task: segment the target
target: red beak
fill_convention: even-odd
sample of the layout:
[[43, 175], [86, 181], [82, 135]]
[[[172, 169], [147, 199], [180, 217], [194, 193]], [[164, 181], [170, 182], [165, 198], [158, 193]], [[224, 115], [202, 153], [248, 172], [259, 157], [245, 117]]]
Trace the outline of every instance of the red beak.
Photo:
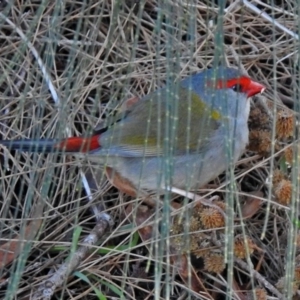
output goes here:
[[259, 93], [263, 93], [266, 88], [266, 87], [257, 82], [251, 80], [249, 85], [247, 87], [247, 91], [246, 93], [248, 98], [253, 96]]

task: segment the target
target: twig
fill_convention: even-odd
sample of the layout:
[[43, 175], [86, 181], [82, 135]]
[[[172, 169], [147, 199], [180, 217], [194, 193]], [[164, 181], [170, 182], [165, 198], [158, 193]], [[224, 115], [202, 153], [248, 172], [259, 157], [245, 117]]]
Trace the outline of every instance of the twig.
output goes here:
[[[38, 52], [34, 46], [28, 39], [21, 29], [17, 26], [9, 19], [2, 13], [0, 11], [0, 17], [6, 21], [19, 35], [26, 44], [30, 50], [32, 54], [36, 60], [40, 68], [48, 87], [53, 99], [54, 102], [58, 107], [61, 102], [61, 101], [52, 82], [50, 75]], [[86, 187], [88, 187], [88, 183], [85, 177], [84, 173], [81, 172], [81, 174], [82, 182], [89, 200], [90, 200], [90, 194], [91, 196], [90, 189]], [[69, 127], [66, 127], [65, 131], [66, 131], [67, 136], [70, 137], [71, 135], [71, 131]]]
[[[94, 212], [97, 220], [97, 224], [88, 237], [86, 237], [83, 241], [86, 245], [80, 247], [69, 263], [64, 263], [50, 279], [41, 284], [33, 299], [50, 299], [56, 288], [61, 285], [67, 280], [67, 278], [72, 271], [77, 268], [81, 261], [85, 256], [87, 252], [91, 249], [91, 246], [95, 245], [104, 232], [111, 226], [113, 222], [111, 217], [107, 214], [99, 211], [95, 205]], [[56, 106], [59, 107], [61, 101], [52, 82], [51, 77], [37, 50], [34, 46], [28, 39], [21, 29], [17, 26], [0, 11], [0, 17], [6, 21], [19, 35], [26, 44], [37, 62], [40, 68]], [[88, 181], [84, 173], [81, 171], [80, 173], [83, 185], [89, 201], [92, 201], [91, 190]], [[67, 136], [71, 136], [71, 131], [69, 127], [66, 127]]]
[[213, 197], [209, 200], [205, 200], [205, 197], [202, 197], [196, 194], [191, 192], [187, 192], [186, 190], [182, 190], [174, 187], [170, 187], [169, 190], [174, 193], [185, 197], [192, 200], [202, 203], [204, 205], [215, 209], [222, 214], [222, 215], [226, 220], [226, 215], [224, 211], [218, 206], [214, 204], [212, 204]]
[[[81, 169], [80, 171], [81, 179], [87, 196], [87, 200], [90, 202], [94, 201], [93, 200], [92, 193], [92, 189], [98, 190], [97, 189], [97, 184], [94, 179], [90, 171], [86, 171], [86, 173], [84, 173]], [[96, 222], [100, 221], [102, 217], [102, 213], [104, 210], [105, 209], [103, 204], [97, 204], [93, 203], [91, 206], [91, 210], [94, 215], [96, 219]]]
[[106, 213], [102, 213], [97, 223], [97, 224], [88, 236], [81, 242], [85, 245], [80, 246], [76, 252], [73, 255], [68, 262], [63, 263], [58, 269], [52, 276], [41, 283], [34, 294], [33, 293], [32, 299], [36, 300], [41, 299], [46, 300], [50, 300], [55, 291], [57, 287], [62, 286], [66, 281], [68, 277], [80, 264], [87, 254], [99, 240], [107, 230], [108, 230], [113, 226], [113, 222], [110, 216]]
[[0, 17], [6, 21], [9, 25], [13, 27], [13, 28], [27, 45], [30, 50], [37, 61], [45, 80], [47, 84], [54, 101], [57, 105], [61, 102], [53, 84], [50, 76], [40, 56], [34, 46], [28, 39], [21, 29], [17, 26], [9, 19], [4, 14], [0, 12]]
[[261, 284], [275, 295], [279, 298], [277, 299], [283, 299], [283, 295], [271, 284], [261, 275], [255, 270], [248, 265], [247, 263], [240, 259], [236, 258], [235, 261], [241, 268], [248, 271], [250, 275], [253, 275]]
[[261, 10], [247, 0], [243, 0], [242, 2], [243, 4], [254, 12], [258, 14], [263, 18], [274, 25], [276, 27], [277, 27], [289, 35], [298, 40], [299, 40], [299, 35], [290, 30], [284, 26], [282, 25], [273, 18], [266, 13]]
[[33, 214], [32, 215], [32, 221], [29, 222], [21, 232], [21, 234], [17, 234], [4, 244], [0, 246], [0, 268], [2, 269], [6, 267], [10, 263], [19, 256], [28, 242], [32, 242], [39, 230], [41, 226], [42, 222], [43, 211], [45, 206], [45, 201], [38, 199], [35, 205]]
[[[29, 69], [29, 65], [28, 60], [25, 60], [23, 67], [22, 67], [17, 76], [18, 80], [14, 81], [14, 84], [12, 88], [11, 89], [10, 95], [13, 97], [14, 97], [19, 88], [19, 86], [20, 88], [24, 81], [24, 79], [27, 73], [26, 70]], [[8, 158], [6, 154], [4, 154], [4, 168], [7, 170], [9, 170]], [[7, 131], [7, 128], [3, 125], [6, 124], [6, 120], [4, 119], [1, 124], [3, 128], [1, 134], [5, 136]], [[4, 117], [9, 115], [10, 109], [7, 107], [3, 112]], [[8, 101], [5, 101], [5, 103], [8, 103]]]

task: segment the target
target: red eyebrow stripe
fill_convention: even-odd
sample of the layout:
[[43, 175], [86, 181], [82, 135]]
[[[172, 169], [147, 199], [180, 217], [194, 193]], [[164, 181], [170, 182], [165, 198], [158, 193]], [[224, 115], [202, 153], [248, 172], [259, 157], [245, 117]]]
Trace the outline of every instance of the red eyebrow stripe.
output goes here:
[[252, 81], [251, 79], [245, 76], [242, 77], [228, 80], [218, 80], [216, 84], [216, 87], [217, 89], [230, 88], [237, 84], [240, 84], [243, 88], [243, 90], [247, 90]]
[[242, 92], [247, 95], [248, 98], [253, 96], [259, 93], [262, 93], [266, 88], [265, 86], [257, 82], [252, 80], [249, 77], [243, 76], [242, 77], [233, 79], [225, 80], [218, 80], [216, 83], [215, 88], [218, 89], [231, 88], [236, 85], [239, 84], [241, 87], [241, 92]]

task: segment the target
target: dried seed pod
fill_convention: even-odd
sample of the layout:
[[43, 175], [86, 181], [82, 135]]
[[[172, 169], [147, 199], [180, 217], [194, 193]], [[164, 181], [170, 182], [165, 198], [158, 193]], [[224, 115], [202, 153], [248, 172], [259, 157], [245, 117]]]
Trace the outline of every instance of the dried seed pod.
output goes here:
[[294, 165], [298, 163], [300, 160], [300, 144], [296, 145], [292, 145], [286, 149], [285, 149], [284, 153], [284, 157], [286, 160], [290, 165]]
[[[284, 287], [285, 281], [285, 277], [281, 277], [276, 284], [276, 288], [280, 291], [282, 292], [283, 291], [285, 286]], [[293, 295], [296, 295], [297, 291], [298, 291], [299, 283], [295, 281], [292, 282]]]
[[282, 181], [285, 177], [284, 173], [279, 169], [275, 169], [273, 173], [273, 177], [272, 182], [274, 186], [274, 187]]
[[300, 267], [299, 266], [295, 268], [294, 273], [294, 280], [300, 284]]
[[[250, 256], [254, 251], [255, 247], [255, 245], [252, 240], [248, 237], [244, 237], [241, 235], [235, 237], [234, 246], [234, 255], [238, 258], [245, 259], [247, 256], [247, 252]], [[247, 250], [248, 248], [248, 251]]]
[[298, 256], [296, 257], [299, 257], [299, 261], [300, 259], [300, 254], [299, 256], [300, 250], [300, 233], [298, 230], [296, 241], [296, 248]]
[[283, 205], [289, 205], [291, 200], [292, 192], [292, 184], [290, 180], [286, 180], [284, 179], [274, 186], [274, 192], [277, 202]]
[[260, 130], [270, 130], [271, 128], [271, 120], [269, 116], [264, 110], [264, 108], [258, 105], [251, 107], [248, 124], [249, 124], [250, 131], [253, 130], [257, 129]]
[[249, 142], [248, 149], [262, 155], [267, 155], [271, 152], [272, 142], [271, 138], [272, 136], [270, 131], [262, 130], [251, 130], [249, 134]]
[[[251, 291], [247, 292], [247, 296], [246, 294], [247, 300], [255, 300], [253, 299], [260, 300], [266, 300], [267, 298], [267, 293], [265, 289], [261, 288], [257, 288], [255, 289], [254, 290], [254, 291]], [[255, 298], [254, 296], [255, 293]], [[254, 294], [252, 293], [254, 292]]]
[[284, 152], [284, 156], [286, 161], [290, 164], [292, 164], [293, 160], [293, 151], [292, 147], [288, 147]]
[[225, 221], [224, 217], [217, 209], [213, 208], [207, 208], [203, 210], [200, 215], [200, 219], [205, 229], [211, 229], [223, 227], [225, 226]]
[[285, 139], [290, 137], [293, 136], [294, 128], [294, 117], [292, 112], [287, 109], [283, 109], [279, 111], [278, 111], [276, 119], [276, 136], [280, 139]]
[[204, 268], [206, 271], [214, 273], [219, 274], [223, 272], [225, 268], [224, 256], [220, 254], [212, 254], [208, 256], [205, 256], [204, 259]]

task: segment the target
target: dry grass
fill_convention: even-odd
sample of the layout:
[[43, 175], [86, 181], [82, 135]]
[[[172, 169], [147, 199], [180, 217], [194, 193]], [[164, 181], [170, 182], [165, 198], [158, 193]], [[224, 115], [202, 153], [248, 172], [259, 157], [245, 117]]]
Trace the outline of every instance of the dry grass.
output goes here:
[[[181, 77], [212, 66], [215, 48], [216, 21], [219, 7], [210, 1], [148, 1], [144, 4], [140, 1], [51, 1], [43, 7], [37, 2], [20, 0], [11, 5], [3, 4], [0, 28], [0, 81], [1, 99], [0, 133], [3, 140], [30, 137], [64, 137], [70, 135], [79, 135], [91, 130], [98, 122], [110, 116], [123, 100], [137, 95], [141, 96], [163, 85], [167, 77]], [[81, 237], [88, 235], [96, 223], [91, 209], [93, 202], [87, 201], [79, 170], [89, 168], [87, 163], [68, 157], [10, 153], [5, 149], [1, 149], [0, 192], [1, 237], [3, 243], [22, 232], [32, 216], [42, 221], [31, 230], [38, 233], [22, 251], [20, 258], [2, 268], [0, 286], [0, 299], [7, 293], [15, 293], [17, 299], [26, 299], [39, 284], [50, 276], [49, 272], [67, 259], [71, 248], [77, 244], [73, 234], [81, 226]], [[76, 274], [72, 274], [55, 293], [55, 299], [97, 299], [93, 285], [109, 299], [120, 299], [118, 292], [123, 291], [125, 299], [154, 299], [156, 283], [160, 283], [160, 299], [166, 299], [169, 292], [172, 299], [202, 299], [173, 271], [168, 275], [165, 268], [155, 274], [154, 265], [164, 265], [165, 260], [152, 252], [151, 244], [140, 231], [138, 243], [134, 242], [137, 232], [128, 212], [128, 202], [137, 203], [136, 199], [125, 197], [109, 186], [99, 173], [92, 199], [103, 204], [115, 222], [113, 229], [105, 235], [81, 262]], [[268, 284], [278, 289], [283, 294], [282, 277], [293, 274], [294, 257], [299, 251], [293, 238], [298, 236], [298, 227], [294, 225], [298, 217], [295, 203], [285, 206], [277, 202], [269, 185], [275, 167], [284, 173], [282, 180], [293, 180], [297, 199], [297, 183], [276, 153], [263, 153], [263, 157], [249, 151], [237, 169], [238, 199], [243, 201], [245, 193], [260, 190], [263, 194], [262, 204], [253, 216], [235, 224], [234, 235], [246, 234], [257, 249], [245, 262], [251, 261], [258, 275], [252, 275], [237, 262], [233, 264], [236, 299], [253, 299], [248, 294], [236, 291], [265, 288], [269, 296], [276, 296]], [[227, 1], [223, 25], [224, 35], [224, 51], [228, 64], [235, 66], [240, 62], [253, 78], [267, 86], [267, 92], [257, 101], [272, 100], [281, 107], [283, 102], [298, 113], [299, 82], [297, 37], [293, 36], [245, 5], [241, 7], [240, 0]], [[274, 1], [274, 8], [258, 0], [251, 0], [252, 5], [273, 17], [275, 21], [296, 34], [299, 30], [299, 15], [296, 1]], [[203, 269], [203, 261], [193, 265], [201, 282], [215, 299], [225, 299], [227, 273], [210, 274]], [[211, 245], [212, 235], [223, 248], [228, 232], [202, 229], [204, 233], [198, 246], [205, 248], [204, 241]], [[214, 185], [223, 200], [229, 192], [222, 184], [222, 177]], [[297, 139], [289, 138], [279, 141], [278, 152]], [[46, 68], [44, 73], [31, 49], [36, 50]], [[275, 115], [273, 105], [269, 110], [269, 129], [274, 128], [271, 115]], [[299, 278], [290, 281], [297, 295]], [[138, 212], [140, 218], [151, 215], [152, 211]], [[50, 79], [57, 94], [49, 92]], [[119, 246], [115, 251], [100, 247]], [[297, 175], [297, 164], [292, 167]], [[85, 281], [82, 274], [88, 277], [89, 283]], [[13, 284], [19, 280], [18, 287]], [[261, 122], [257, 117], [254, 122]]]

